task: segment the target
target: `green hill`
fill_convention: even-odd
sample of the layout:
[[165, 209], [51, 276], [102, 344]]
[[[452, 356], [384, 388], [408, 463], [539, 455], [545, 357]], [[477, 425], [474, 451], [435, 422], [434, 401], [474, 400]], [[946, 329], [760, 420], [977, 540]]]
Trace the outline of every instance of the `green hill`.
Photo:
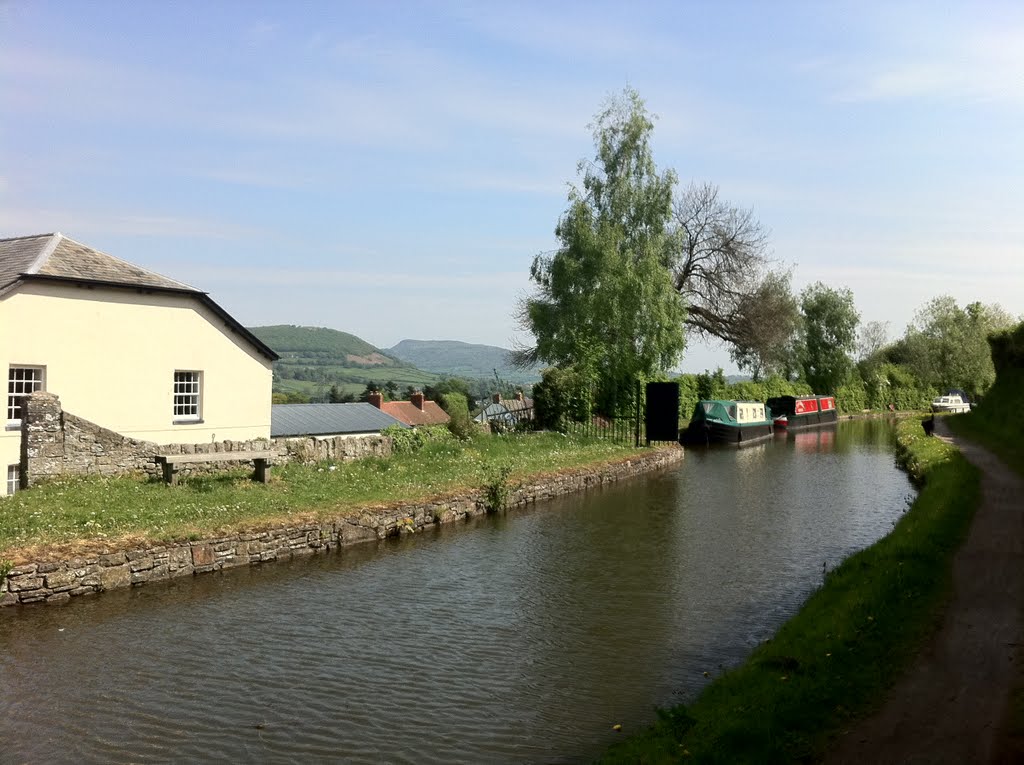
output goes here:
[[407, 386], [422, 387], [437, 380], [439, 375], [426, 372], [381, 350], [352, 334], [326, 328], [276, 325], [247, 328], [257, 337], [281, 356], [274, 366], [274, 391], [281, 393], [301, 393], [315, 400], [324, 400], [330, 388], [335, 385], [344, 393], [358, 394], [371, 382], [381, 386], [390, 381], [395, 383], [402, 392]]
[[510, 363], [509, 350], [501, 347], [455, 341], [405, 339], [385, 352], [422, 369], [446, 376], [493, 380], [495, 371], [502, 380], [514, 384], [532, 383], [540, 380], [540, 367], [524, 370], [518, 369]]

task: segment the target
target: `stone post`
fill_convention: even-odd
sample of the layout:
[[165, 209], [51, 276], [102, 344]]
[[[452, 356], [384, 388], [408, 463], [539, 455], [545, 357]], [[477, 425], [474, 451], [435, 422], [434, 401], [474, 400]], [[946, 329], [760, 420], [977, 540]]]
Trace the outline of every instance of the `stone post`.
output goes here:
[[27, 488], [33, 485], [38, 478], [60, 474], [65, 451], [63, 420], [63, 413], [58, 395], [40, 391], [24, 397], [22, 401], [21, 458], [21, 488]]

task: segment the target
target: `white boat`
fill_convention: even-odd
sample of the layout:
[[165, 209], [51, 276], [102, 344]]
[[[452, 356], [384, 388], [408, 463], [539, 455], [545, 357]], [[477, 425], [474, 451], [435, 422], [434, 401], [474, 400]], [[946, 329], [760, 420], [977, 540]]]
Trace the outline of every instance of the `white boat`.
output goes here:
[[933, 400], [931, 404], [932, 412], [955, 413], [970, 412], [971, 404], [964, 401], [962, 397], [956, 394], [941, 396]]

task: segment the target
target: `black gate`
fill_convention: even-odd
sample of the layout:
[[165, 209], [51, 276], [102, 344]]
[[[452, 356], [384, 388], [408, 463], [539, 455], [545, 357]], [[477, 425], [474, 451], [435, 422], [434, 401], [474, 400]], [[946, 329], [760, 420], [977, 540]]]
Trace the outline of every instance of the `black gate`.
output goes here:
[[646, 388], [645, 424], [646, 428], [646, 439], [648, 444], [653, 441], [679, 441], [679, 401], [680, 395], [678, 382], [647, 382]]

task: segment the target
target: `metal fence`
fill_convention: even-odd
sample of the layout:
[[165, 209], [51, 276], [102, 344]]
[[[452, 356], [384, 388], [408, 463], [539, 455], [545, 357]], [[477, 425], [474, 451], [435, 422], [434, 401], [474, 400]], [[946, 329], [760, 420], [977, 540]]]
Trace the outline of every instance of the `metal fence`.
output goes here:
[[638, 422], [635, 415], [625, 416], [617, 416], [593, 415], [588, 420], [578, 421], [567, 420], [563, 422], [562, 428], [567, 434], [583, 437], [610, 440], [616, 442], [639, 444], [645, 443], [646, 437], [646, 429], [642, 419]]

